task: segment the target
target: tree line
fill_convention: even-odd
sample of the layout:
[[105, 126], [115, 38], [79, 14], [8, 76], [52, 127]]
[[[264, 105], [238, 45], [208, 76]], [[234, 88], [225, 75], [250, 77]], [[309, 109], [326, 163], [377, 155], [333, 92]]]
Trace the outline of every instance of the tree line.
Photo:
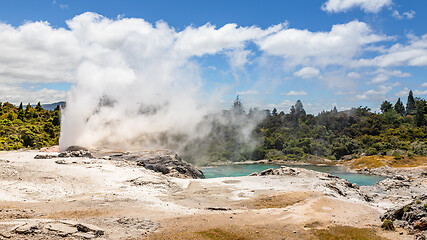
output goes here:
[[24, 148], [40, 148], [58, 144], [60, 132], [60, 108], [58, 105], [53, 111], [45, 110], [41, 105], [39, 101], [35, 107], [32, 107], [30, 103], [24, 108], [22, 103], [17, 107], [8, 102], [2, 103], [0, 101], [0, 150], [14, 150]]
[[[404, 156], [427, 156], [427, 129], [426, 124], [427, 104], [425, 100], [420, 98], [415, 98], [410, 90], [407, 101], [406, 108], [399, 97], [394, 105], [386, 100], [380, 105], [381, 113], [372, 112], [368, 107], [358, 107], [343, 111], [338, 111], [336, 107], [328, 111], [323, 111], [317, 115], [307, 114], [303, 107], [303, 103], [299, 100], [292, 106], [288, 113], [276, 109], [260, 111], [266, 116], [255, 128], [251, 135], [256, 143], [254, 147], [248, 146], [244, 147], [245, 143], [241, 141], [236, 133], [240, 126], [238, 124], [231, 127], [225, 124], [216, 127], [204, 144], [210, 146], [208, 153], [209, 161], [234, 161], [267, 159], [276, 160], [303, 160], [309, 158], [325, 158], [333, 160], [354, 158], [364, 155], [391, 155], [397, 158]], [[256, 109], [250, 109], [248, 113], [244, 113], [242, 104], [238, 98], [239, 104], [235, 103], [232, 108], [239, 107], [239, 112], [249, 119]], [[219, 134], [227, 138], [218, 137]]]

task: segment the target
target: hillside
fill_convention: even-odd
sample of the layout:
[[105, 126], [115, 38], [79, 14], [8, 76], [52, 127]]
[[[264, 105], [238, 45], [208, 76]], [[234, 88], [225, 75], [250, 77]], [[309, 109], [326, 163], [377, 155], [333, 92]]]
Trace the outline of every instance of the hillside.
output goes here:
[[29, 103], [25, 108], [21, 105], [17, 107], [10, 103], [7, 102], [0, 105], [0, 150], [14, 150], [24, 148], [40, 148], [57, 144], [59, 139], [60, 129], [60, 116], [59, 107], [53, 110], [46, 110], [39, 104], [34, 107], [32, 107]]

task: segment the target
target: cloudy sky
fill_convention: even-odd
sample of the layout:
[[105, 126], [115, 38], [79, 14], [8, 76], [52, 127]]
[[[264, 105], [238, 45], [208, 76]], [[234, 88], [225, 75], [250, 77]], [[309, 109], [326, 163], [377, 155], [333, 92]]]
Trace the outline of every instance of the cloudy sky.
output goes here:
[[[136, 81], [129, 73], [144, 71], [144, 66], [150, 66], [152, 82], [168, 79], [163, 75], [175, 72], [163, 69], [191, 68], [192, 79], [199, 79], [200, 89], [208, 96], [217, 95], [223, 107], [229, 107], [236, 95], [240, 95], [246, 107], [277, 108], [286, 112], [295, 101], [301, 99], [310, 114], [333, 108], [344, 109], [354, 106], [367, 106], [377, 111], [382, 101], [388, 100], [394, 103], [401, 96], [405, 102], [409, 90], [413, 90], [416, 97], [427, 98], [427, 31], [425, 27], [427, 20], [427, 1], [413, 0], [318, 0], [266, 1], [234, 0], [201, 1], [151, 0], [142, 1], [68, 0], [2, 0], [0, 4], [0, 101], [35, 103], [39, 101], [46, 103], [65, 100], [69, 89], [74, 87], [78, 79], [91, 79], [87, 74], [81, 78], [90, 61], [96, 61], [98, 67], [107, 66], [106, 77], [94, 76], [97, 84], [108, 84], [110, 78]], [[152, 63], [160, 64], [162, 71], [154, 75]], [[113, 72], [110, 66], [116, 66]]]

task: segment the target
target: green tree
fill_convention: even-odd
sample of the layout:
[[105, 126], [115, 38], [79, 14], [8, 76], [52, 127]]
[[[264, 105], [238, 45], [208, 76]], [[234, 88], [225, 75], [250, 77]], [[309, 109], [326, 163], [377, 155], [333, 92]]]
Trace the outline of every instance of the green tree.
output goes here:
[[413, 115], [415, 111], [416, 106], [415, 105], [415, 98], [414, 100], [412, 89], [409, 93], [407, 103], [406, 110], [406, 114], [409, 115]]
[[28, 103], [25, 109], [25, 117], [29, 118], [30, 116], [29, 115], [31, 107], [30, 103]]
[[394, 107], [394, 108], [396, 111], [398, 113], [403, 116], [405, 115], [405, 108], [401, 100], [400, 99], [399, 97], [398, 99]]
[[338, 113], [338, 111], [335, 105], [334, 108], [332, 110], [333, 113]]
[[389, 102], [388, 101], [384, 101], [381, 105], [380, 109], [382, 112], [383, 113], [384, 113], [392, 109], [393, 105]]
[[277, 116], [278, 114], [278, 112], [276, 108], [274, 108], [272, 112], [272, 116]]
[[17, 118], [21, 120], [22, 121], [24, 121], [25, 114], [23, 109], [19, 109], [21, 110], [18, 110]]
[[18, 108], [18, 111], [23, 110], [23, 106], [22, 102], [21, 102]]
[[424, 115], [427, 104], [425, 100], [421, 99], [417, 99], [417, 100], [415, 103], [415, 116], [414, 121], [416, 126], [420, 127], [421, 126], [425, 126], [426, 124], [426, 120]]
[[306, 115], [306, 113], [303, 107], [303, 105], [301, 101], [302, 100], [297, 100], [297, 102], [295, 104], [295, 110], [297, 114]]
[[40, 102], [38, 102], [35, 108], [37, 111], [41, 111], [43, 109]]

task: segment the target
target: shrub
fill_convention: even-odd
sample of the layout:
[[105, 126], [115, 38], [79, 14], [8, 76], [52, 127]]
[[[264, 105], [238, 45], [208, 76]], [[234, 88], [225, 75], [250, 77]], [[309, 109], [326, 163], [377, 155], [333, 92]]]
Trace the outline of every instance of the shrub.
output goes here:
[[395, 228], [392, 220], [384, 220], [381, 226], [384, 230], [393, 231], [395, 230]]

